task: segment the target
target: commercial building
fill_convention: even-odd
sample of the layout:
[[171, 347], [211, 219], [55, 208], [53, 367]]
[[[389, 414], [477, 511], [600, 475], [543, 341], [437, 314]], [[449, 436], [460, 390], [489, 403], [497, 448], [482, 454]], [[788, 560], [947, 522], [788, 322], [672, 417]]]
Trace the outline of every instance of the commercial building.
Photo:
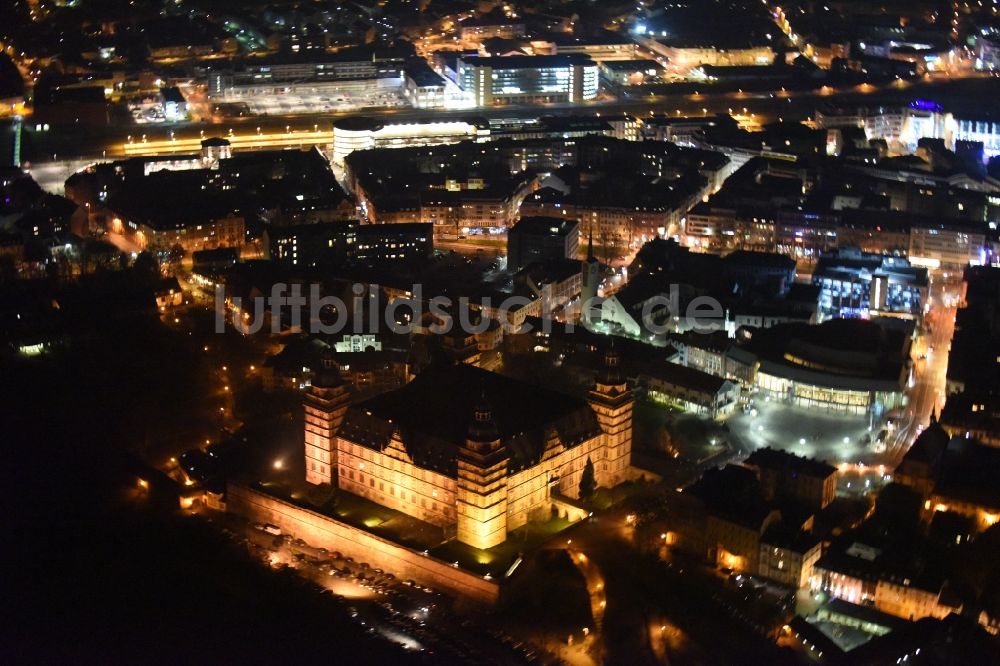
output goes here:
[[507, 40], [524, 37], [526, 28], [525, 21], [505, 16], [497, 11], [483, 16], [465, 19], [459, 23], [459, 36], [463, 42], [479, 43], [488, 39], [503, 39]]
[[987, 25], [980, 28], [972, 37], [976, 43], [974, 48], [976, 56], [975, 65], [976, 69], [990, 71], [1000, 70], [1000, 29], [994, 26]]
[[357, 47], [330, 54], [323, 51], [311, 51], [299, 53], [286, 53], [245, 59], [235, 67], [229, 65], [209, 68], [207, 94], [212, 100], [224, 102], [251, 99], [257, 96], [281, 95], [298, 92], [361, 93], [400, 88], [403, 82], [404, 59], [391, 52], [383, 53], [369, 47]]
[[163, 110], [166, 121], [173, 122], [187, 120], [188, 114], [188, 105], [186, 100], [180, 90], [176, 87], [162, 88], [160, 94], [163, 101]]
[[774, 63], [775, 51], [771, 46], [744, 44], [729, 48], [710, 43], [683, 42], [679, 40], [670, 40], [647, 38], [639, 42], [658, 55], [665, 57], [671, 65], [681, 68], [696, 67], [701, 65], [728, 66], [768, 65]]
[[599, 66], [600, 73], [604, 81], [611, 85], [622, 87], [642, 85], [662, 82], [665, 75], [665, 68], [654, 60], [640, 59], [616, 60], [602, 61]]
[[823, 317], [864, 317], [880, 315], [897, 316], [920, 319], [927, 301], [928, 283], [927, 268], [912, 267], [906, 259], [876, 254], [865, 253], [854, 249], [843, 249], [821, 256], [812, 272], [812, 283], [820, 287], [820, 309]]
[[747, 332], [744, 341], [726, 352], [727, 373], [742, 378], [768, 398], [810, 408], [878, 416], [905, 404], [905, 390], [910, 373], [909, 354], [913, 323], [898, 322], [901, 326], [890, 326], [887, 322], [841, 319], [833, 319], [818, 325], [790, 323]]
[[447, 99], [447, 81], [432, 69], [424, 61], [406, 66], [404, 75], [403, 95], [415, 108], [436, 108], [445, 106]]
[[959, 225], [952, 221], [948, 225], [940, 224], [932, 226], [914, 226], [911, 230], [910, 242], [908, 256], [912, 264], [933, 269], [960, 271], [969, 265], [981, 265], [985, 264], [986, 238], [982, 225], [969, 224]]
[[309, 456], [329, 463], [332, 485], [417, 518], [453, 530], [459, 541], [477, 548], [489, 548], [505, 541], [508, 532], [535, 518], [547, 519], [558, 496], [579, 497], [580, 478], [585, 467], [592, 464], [598, 485], [611, 488], [634, 475], [630, 467], [633, 399], [618, 371], [618, 356], [609, 352], [605, 368], [586, 401], [516, 382], [465, 364], [431, 366], [404, 387], [350, 407], [337, 431], [335, 418], [327, 419], [324, 439], [331, 444]]
[[552, 259], [577, 259], [579, 253], [580, 233], [579, 224], [574, 220], [545, 217], [523, 217], [508, 231], [507, 252], [509, 269], [517, 271], [534, 262]]
[[987, 112], [977, 113], [946, 111], [941, 105], [925, 100], [916, 100], [906, 106], [869, 106], [842, 108], [827, 104], [816, 111], [815, 118], [817, 125], [824, 128], [850, 126], [863, 128], [868, 137], [885, 139], [890, 145], [896, 144], [902, 146], [906, 152], [916, 151], [918, 141], [923, 138], [944, 139], [946, 148], [954, 150], [958, 141], [982, 142], [984, 160], [1000, 154], [1000, 120]]
[[485, 107], [515, 104], [572, 103], [596, 99], [598, 91], [598, 73], [596, 63], [585, 55], [571, 54], [569, 55], [492, 57], [460, 56], [456, 62], [455, 82], [471, 99], [476, 106]]
[[354, 151], [384, 148], [409, 147], [427, 145], [440, 145], [468, 140], [483, 141], [489, 136], [489, 126], [485, 123], [472, 123], [465, 121], [417, 122], [409, 123], [384, 123], [375, 119], [360, 117], [349, 117], [334, 121], [332, 130], [331, 161], [336, 166], [343, 166], [345, 158]]
[[536, 54], [551, 54], [555, 55], [572, 54], [581, 54], [589, 56], [595, 61], [600, 63], [627, 60], [634, 61], [638, 56], [638, 46], [634, 40], [620, 33], [603, 30], [596, 34], [588, 35], [564, 34], [554, 33], [541, 39], [535, 39], [530, 42], [533, 50]]

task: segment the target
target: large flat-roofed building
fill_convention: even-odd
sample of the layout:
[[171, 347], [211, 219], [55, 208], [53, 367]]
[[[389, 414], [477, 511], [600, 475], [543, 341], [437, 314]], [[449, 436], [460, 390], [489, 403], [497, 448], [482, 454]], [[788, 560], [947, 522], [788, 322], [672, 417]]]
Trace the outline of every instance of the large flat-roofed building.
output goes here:
[[790, 323], [749, 331], [742, 343], [729, 349], [726, 354], [726, 372], [755, 387], [769, 398], [805, 407], [867, 415], [870, 409], [876, 416], [905, 404], [905, 389], [909, 375], [909, 355], [913, 322], [894, 320], [895, 324], [857, 319], [833, 319], [818, 325]]
[[285, 53], [262, 57], [248, 58], [236, 67], [229, 65], [209, 69], [207, 93], [211, 99], [221, 101], [251, 98], [260, 95], [270, 95], [307, 90], [314, 92], [338, 89], [354, 91], [367, 91], [382, 88], [399, 88], [403, 81], [404, 59], [391, 53], [382, 54], [368, 47], [358, 47], [331, 54], [323, 52]]
[[580, 236], [579, 223], [575, 220], [545, 217], [524, 217], [508, 231], [508, 267], [516, 271], [534, 262], [552, 259], [576, 259], [579, 252], [579, 240]]
[[413, 106], [419, 108], [430, 108], [445, 106], [447, 83], [445, 79], [431, 68], [424, 61], [406, 66], [403, 91], [404, 95]]
[[337, 166], [343, 166], [345, 157], [354, 151], [378, 148], [389, 148], [454, 143], [467, 140], [480, 141], [489, 137], [489, 126], [485, 123], [472, 123], [465, 121], [417, 122], [407, 123], [385, 123], [370, 118], [358, 117], [351, 117], [337, 120], [333, 124], [332, 157], [331, 162]]
[[820, 287], [820, 312], [827, 317], [846, 317], [884, 314], [919, 319], [922, 315], [923, 306], [927, 302], [928, 278], [927, 268], [913, 267], [906, 259], [862, 252], [850, 248], [823, 255], [812, 272], [812, 283]]
[[633, 60], [638, 57], [638, 46], [634, 40], [619, 33], [608, 31], [601, 31], [597, 34], [587, 35], [561, 34], [557, 33], [531, 41], [535, 53], [570, 54], [584, 54], [599, 62], [622, 60]]
[[988, 110], [977, 113], [947, 111], [938, 104], [924, 100], [915, 100], [906, 106], [888, 106], [878, 105], [855, 107], [837, 107], [832, 104], [824, 105], [817, 111], [815, 120], [818, 126], [826, 128], [848, 126], [862, 127], [869, 138], [883, 138], [891, 144], [898, 143], [911, 150], [915, 149], [919, 140], [923, 138], [944, 138], [946, 148], [953, 149], [958, 141], [982, 142], [984, 160], [1000, 154], [1000, 120]]
[[629, 59], [625, 60], [617, 60], [601, 61], [600, 66], [600, 74], [606, 82], [619, 86], [635, 86], [653, 83], [659, 83], [664, 80], [666, 72], [665, 68], [654, 60], [642, 59]]
[[588, 56], [580, 54], [566, 55], [491, 57], [469, 56], [459, 56], [456, 65], [457, 84], [472, 100], [475, 105], [482, 107], [516, 104], [555, 103], [572, 103], [595, 99], [598, 92], [598, 75], [597, 64]]
[[[618, 356], [612, 351], [607, 354], [605, 368], [585, 400], [531, 386], [464, 364], [431, 366], [402, 388], [355, 405], [348, 409], [335, 439], [319, 452], [313, 443], [327, 440], [306, 437], [309, 458], [328, 461], [335, 473], [329, 482], [345, 490], [428, 522], [454, 530], [460, 542], [486, 549], [505, 541], [507, 533], [534, 518], [547, 519], [558, 496], [579, 498], [582, 472], [590, 460], [598, 485], [611, 488], [631, 477], [632, 397], [618, 370]], [[311, 422], [331, 423], [336, 420], [312, 413]]]
[[722, 48], [710, 43], [677, 43], [671, 40], [644, 39], [641, 43], [657, 54], [664, 57], [675, 67], [692, 67], [702, 65], [725, 66], [743, 66], [766, 65], [773, 63], [775, 56], [775, 50], [769, 46], [747, 44], [733, 48]]
[[525, 21], [506, 16], [498, 12], [491, 12], [490, 14], [469, 18], [459, 23], [459, 35], [463, 42], [480, 43], [484, 40], [497, 38], [502, 39], [512, 39], [524, 37], [526, 30]]

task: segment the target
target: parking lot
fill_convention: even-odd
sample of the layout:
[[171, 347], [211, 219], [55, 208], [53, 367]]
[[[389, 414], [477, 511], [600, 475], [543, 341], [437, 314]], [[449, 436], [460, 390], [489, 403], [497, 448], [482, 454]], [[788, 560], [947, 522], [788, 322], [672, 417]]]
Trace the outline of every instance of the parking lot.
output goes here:
[[757, 400], [752, 411], [735, 415], [727, 422], [731, 432], [738, 437], [750, 452], [757, 448], [770, 447], [825, 461], [832, 465], [843, 463], [872, 462], [876, 455], [873, 444], [878, 432], [869, 431], [868, 419], [863, 416], [818, 411], [772, 402]]
[[291, 534], [274, 534], [275, 528], [261, 524], [251, 524], [233, 515], [211, 513], [205, 517], [220, 526], [227, 537], [243, 545], [265, 565], [275, 569], [293, 570], [316, 588], [318, 593], [328, 595], [344, 607], [350, 618], [366, 629], [369, 634], [376, 635], [397, 646], [404, 653], [425, 657], [432, 661], [475, 663], [556, 663], [555, 658], [542, 650], [518, 640], [496, 627], [489, 628], [469, 617], [461, 617], [451, 611], [457, 600], [414, 580], [400, 580], [394, 574], [334, 551], [315, 547]]
[[261, 95], [230, 100], [220, 105], [226, 107], [240, 107], [250, 115], [277, 115], [348, 111], [365, 108], [380, 107], [385, 108], [404, 107], [409, 106], [401, 94], [394, 90], [386, 89], [376, 93], [362, 94], [341, 91], [305, 92], [287, 93], [279, 95]]

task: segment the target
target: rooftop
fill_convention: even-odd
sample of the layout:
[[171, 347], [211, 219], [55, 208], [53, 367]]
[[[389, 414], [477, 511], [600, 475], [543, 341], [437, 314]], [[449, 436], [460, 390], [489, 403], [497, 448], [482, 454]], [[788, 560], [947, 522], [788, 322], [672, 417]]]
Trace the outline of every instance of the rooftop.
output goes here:
[[837, 469], [823, 461], [796, 455], [785, 451], [765, 447], [754, 451], [745, 461], [746, 465], [758, 467], [764, 469], [779, 471], [788, 471], [824, 479], [836, 474]]
[[466, 364], [456, 365], [434, 364], [404, 387], [358, 404], [348, 411], [340, 435], [351, 441], [376, 450], [383, 450], [397, 430], [407, 452], [418, 466], [451, 476], [456, 475], [456, 454], [465, 441], [475, 406], [483, 392], [492, 408], [495, 422], [503, 444], [509, 455], [508, 474], [536, 465], [544, 452], [546, 438], [554, 431], [566, 446], [575, 446], [599, 434], [599, 426], [592, 410], [584, 400], [519, 382]]
[[494, 69], [533, 69], [549, 67], [565, 67], [575, 65], [590, 65], [595, 63], [589, 56], [582, 54], [563, 54], [559, 55], [520, 56], [498, 57], [462, 56], [460, 60], [473, 67], [490, 67]]
[[575, 220], [568, 220], [561, 218], [542, 216], [529, 216], [527, 217], [522, 217], [518, 223], [510, 230], [510, 233], [518, 234], [527, 233], [535, 235], [551, 235], [564, 237], [570, 235], [579, 227], [579, 223]]

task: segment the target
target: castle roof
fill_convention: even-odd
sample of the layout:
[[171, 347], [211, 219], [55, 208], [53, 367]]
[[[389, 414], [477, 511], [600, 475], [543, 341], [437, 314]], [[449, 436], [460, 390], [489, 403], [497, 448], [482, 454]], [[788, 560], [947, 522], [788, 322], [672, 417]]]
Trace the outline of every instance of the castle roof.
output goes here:
[[376, 450], [384, 450], [397, 430], [408, 454], [417, 466], [455, 477], [457, 452], [465, 444], [476, 408], [484, 395], [491, 405], [492, 417], [503, 446], [509, 455], [508, 472], [512, 473], [538, 464], [544, 453], [546, 440], [554, 433], [566, 447], [576, 446], [600, 434], [600, 427], [592, 410], [585, 400], [517, 381], [468, 365], [434, 364], [400, 389], [370, 399], [352, 407], [345, 417], [339, 436], [357, 444]]

